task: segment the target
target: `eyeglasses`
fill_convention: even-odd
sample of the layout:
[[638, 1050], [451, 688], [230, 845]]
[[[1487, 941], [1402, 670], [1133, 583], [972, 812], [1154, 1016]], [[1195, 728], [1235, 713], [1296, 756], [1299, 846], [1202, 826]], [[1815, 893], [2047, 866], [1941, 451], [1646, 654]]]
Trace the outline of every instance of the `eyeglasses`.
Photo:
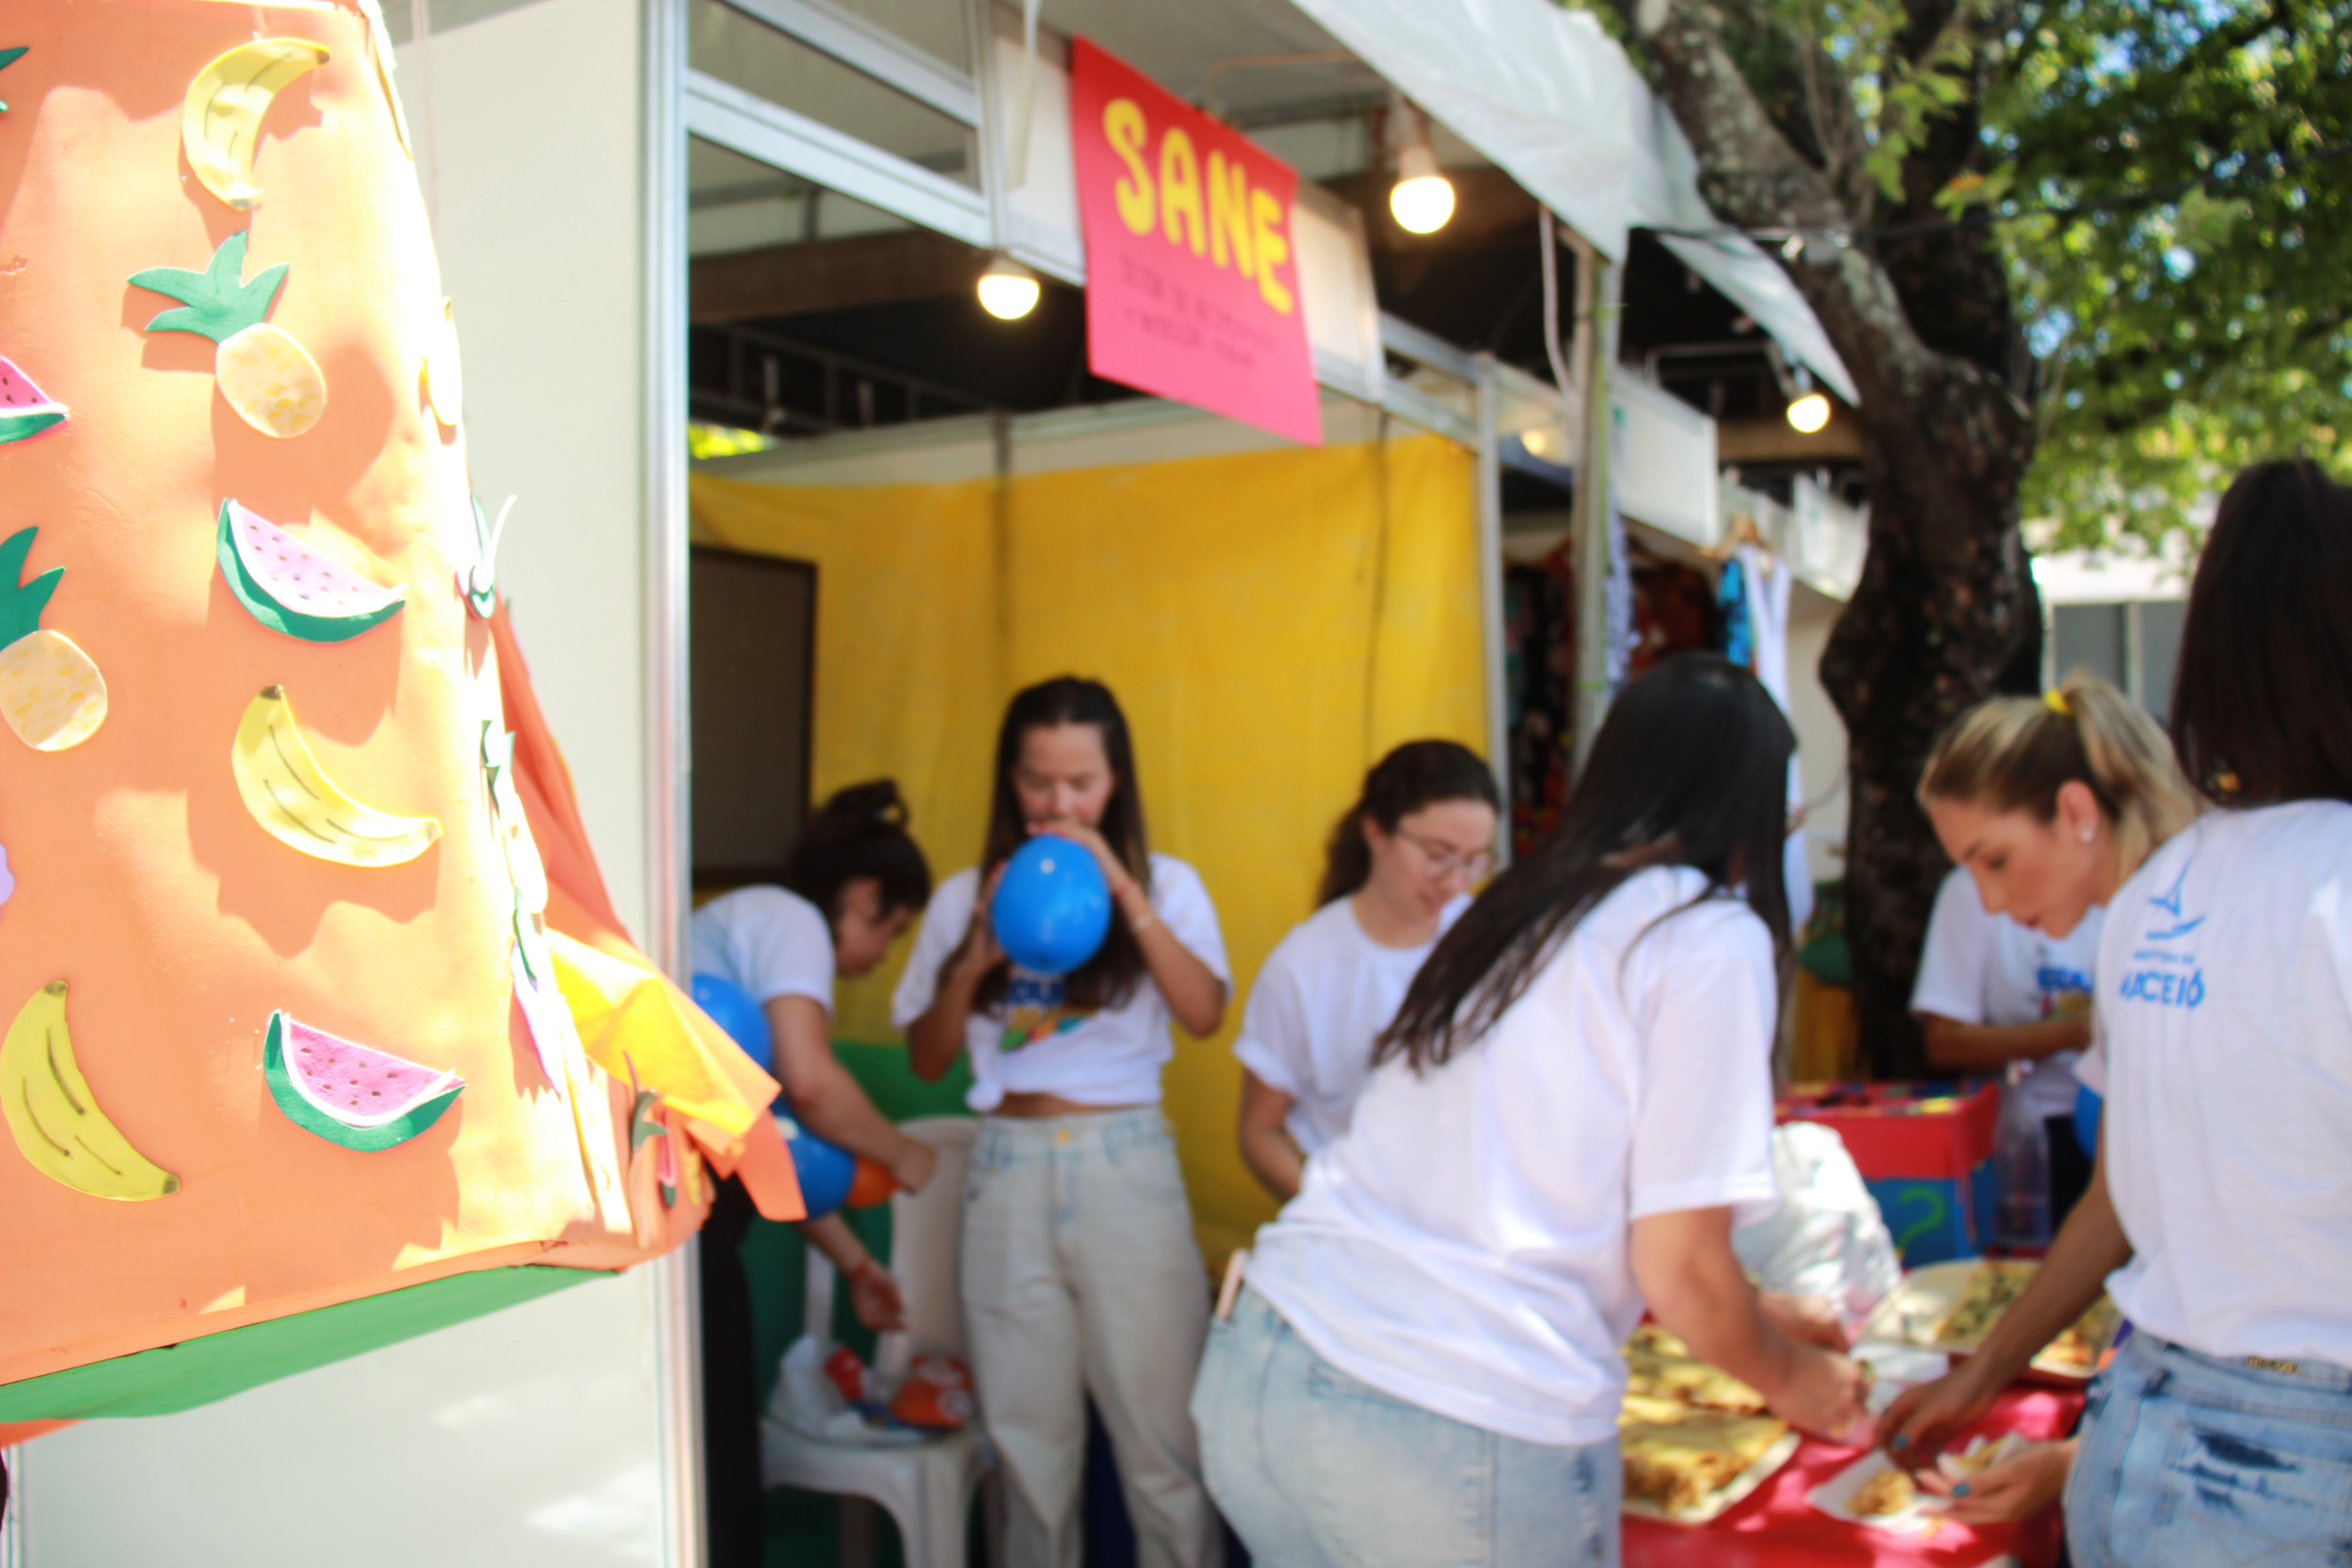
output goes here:
[[1431, 871], [1442, 878], [1460, 871], [1474, 882], [1487, 874], [1495, 864], [1494, 853], [1483, 849], [1465, 854], [1447, 846], [1436, 844], [1400, 827], [1393, 836], [1412, 845], [1424, 860]]

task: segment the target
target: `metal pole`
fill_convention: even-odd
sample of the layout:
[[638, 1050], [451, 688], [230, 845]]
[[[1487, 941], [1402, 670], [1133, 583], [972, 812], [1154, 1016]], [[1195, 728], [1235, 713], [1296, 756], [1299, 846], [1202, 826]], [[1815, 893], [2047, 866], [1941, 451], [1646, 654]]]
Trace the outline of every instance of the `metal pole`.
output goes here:
[[1481, 612], [1481, 640], [1488, 760], [1502, 806], [1497, 817], [1495, 851], [1498, 867], [1510, 863], [1511, 821], [1506, 603], [1504, 594], [1498, 420], [1499, 391], [1496, 360], [1490, 353], [1475, 355], [1476, 433], [1475, 472], [1475, 528]]
[[[686, 51], [686, 0], [644, 0], [642, 116], [643, 313], [639, 328], [645, 361], [643, 426], [648, 913], [647, 952], [666, 971], [682, 979], [688, 950], [691, 751], [688, 617], [687, 363], [688, 294], [686, 139], [682, 101]], [[698, 1240], [649, 1265], [651, 1275], [663, 1560], [667, 1568], [703, 1568], [708, 1560], [703, 1480]]]
[[1609, 464], [1614, 423], [1608, 377], [1617, 357], [1622, 270], [1570, 231], [1568, 237], [1579, 259], [1576, 290], [1576, 342], [1583, 429], [1576, 471], [1572, 512], [1576, 571], [1575, 763], [1580, 774], [1609, 705], [1608, 584], [1611, 566], [1608, 519]]

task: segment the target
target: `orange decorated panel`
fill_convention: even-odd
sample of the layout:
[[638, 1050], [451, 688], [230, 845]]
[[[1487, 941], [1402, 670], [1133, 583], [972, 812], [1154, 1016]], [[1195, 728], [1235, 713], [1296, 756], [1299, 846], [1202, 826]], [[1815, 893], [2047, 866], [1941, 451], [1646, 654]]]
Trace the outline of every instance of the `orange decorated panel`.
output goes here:
[[[622, 942], [529, 691], [506, 692], [460, 428], [456, 337], [369, 6], [117, 0], [0, 6], [0, 1087], [11, 1137], [0, 1142], [0, 1383], [471, 1268], [536, 1259], [620, 1268], [672, 1246], [698, 1225], [708, 1184], [656, 1085], [620, 1082], [592, 1060], [562, 1005], [545, 934], [551, 919], [583, 939]], [[680, 1133], [652, 1214], [630, 1215], [631, 1135]], [[773, 1084], [737, 1072], [748, 1124]], [[553, 908], [534, 837], [553, 840]]]

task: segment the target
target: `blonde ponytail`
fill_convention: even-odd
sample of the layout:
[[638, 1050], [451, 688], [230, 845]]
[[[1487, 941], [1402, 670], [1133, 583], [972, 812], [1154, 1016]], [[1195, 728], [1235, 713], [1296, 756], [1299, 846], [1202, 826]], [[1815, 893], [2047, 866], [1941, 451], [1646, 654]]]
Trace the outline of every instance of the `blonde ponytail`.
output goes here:
[[2120, 876], [2129, 877], [2158, 847], [2192, 821], [2200, 807], [2162, 731], [2134, 702], [2097, 676], [2078, 669], [2041, 700], [2017, 697], [1990, 699], [1964, 714], [1938, 741], [1923, 771], [1917, 796], [1924, 806], [1936, 800], [1967, 801], [1999, 812], [2023, 811], [2044, 824], [2054, 818], [2059, 786], [2079, 781], [2089, 788], [2117, 837]]

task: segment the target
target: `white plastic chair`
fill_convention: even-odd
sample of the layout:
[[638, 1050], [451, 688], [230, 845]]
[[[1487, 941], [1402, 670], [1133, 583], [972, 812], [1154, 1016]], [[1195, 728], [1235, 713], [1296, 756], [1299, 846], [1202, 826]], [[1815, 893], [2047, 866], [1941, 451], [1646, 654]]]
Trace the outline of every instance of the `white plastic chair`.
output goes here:
[[[763, 1483], [870, 1499], [889, 1511], [899, 1528], [908, 1568], [964, 1568], [971, 1503], [995, 1460], [977, 1426], [911, 1445], [881, 1447], [830, 1443], [793, 1429], [772, 1415], [761, 1423]], [[962, 1188], [977, 1123], [964, 1117], [931, 1117], [905, 1123], [905, 1131], [938, 1149], [938, 1169], [921, 1194], [894, 1194], [891, 1268], [905, 1298], [908, 1328], [880, 1337], [876, 1369], [887, 1377], [903, 1376], [916, 1351], [968, 1358], [958, 1288]], [[807, 1255], [806, 1331], [824, 1342], [832, 1319], [836, 1270], [812, 1248]]]

